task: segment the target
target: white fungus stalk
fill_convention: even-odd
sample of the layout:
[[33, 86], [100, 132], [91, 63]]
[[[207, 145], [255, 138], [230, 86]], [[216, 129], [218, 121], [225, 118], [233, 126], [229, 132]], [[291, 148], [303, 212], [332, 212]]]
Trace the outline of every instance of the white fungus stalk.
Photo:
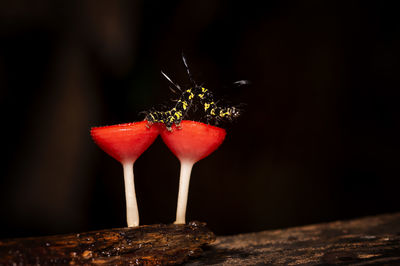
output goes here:
[[134, 174], [133, 169], [134, 163], [140, 156], [154, 141], [159, 134], [160, 128], [156, 126], [148, 127], [147, 121], [128, 123], [99, 127], [95, 127], [91, 128], [91, 135], [96, 144], [109, 155], [122, 164], [124, 176], [126, 203], [126, 214], [128, 227], [134, 227], [139, 226], [139, 217], [134, 182]]
[[137, 203], [135, 189], [134, 181], [133, 162], [124, 162], [123, 164], [122, 162], [124, 174], [125, 191], [126, 201], [126, 205], [127, 223], [128, 227], [134, 227], [139, 226], [139, 216]]
[[178, 201], [177, 205], [176, 218], [175, 224], [183, 224], [187, 223], [185, 221], [187, 205], [189, 186], [191, 173], [194, 162], [190, 161], [181, 161], [180, 179], [179, 184]]
[[169, 131], [165, 130], [161, 132], [161, 136], [164, 142], [179, 160], [181, 165], [179, 187], [178, 199], [175, 224], [185, 224], [185, 219], [187, 204], [190, 178], [193, 165], [200, 160], [206, 157], [218, 148], [225, 138], [226, 130], [195, 121], [183, 120], [179, 129], [173, 124], [173, 130]]

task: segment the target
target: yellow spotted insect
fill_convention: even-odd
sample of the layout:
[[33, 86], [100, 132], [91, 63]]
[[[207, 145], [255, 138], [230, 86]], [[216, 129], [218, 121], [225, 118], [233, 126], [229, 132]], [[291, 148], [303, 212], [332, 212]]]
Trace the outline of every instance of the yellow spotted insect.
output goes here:
[[[192, 85], [190, 88], [183, 90], [166, 75], [165, 73], [161, 72], [164, 77], [179, 91], [181, 92], [181, 95], [172, 108], [166, 111], [151, 111], [145, 112], [146, 114], [145, 120], [147, 121], [150, 127], [154, 123], [164, 123], [166, 127], [170, 132], [173, 124], [179, 126], [181, 122], [187, 115], [189, 110], [194, 106], [197, 111], [202, 112], [208, 123], [214, 121], [217, 123], [222, 120], [227, 120], [231, 121], [240, 116], [241, 110], [233, 106], [226, 107], [218, 105], [214, 98], [213, 92], [201, 86], [197, 85], [192, 76], [185, 57], [182, 53], [182, 59]], [[236, 85], [243, 85], [248, 84], [248, 81], [242, 80], [234, 83]]]

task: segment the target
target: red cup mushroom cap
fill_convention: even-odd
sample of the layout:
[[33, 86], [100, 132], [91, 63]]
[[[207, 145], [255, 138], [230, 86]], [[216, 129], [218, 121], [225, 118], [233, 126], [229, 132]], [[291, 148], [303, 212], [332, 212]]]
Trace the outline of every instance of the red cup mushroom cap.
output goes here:
[[180, 129], [173, 125], [172, 127], [172, 131], [163, 130], [161, 133], [161, 137], [165, 143], [177, 158], [181, 161], [189, 161], [194, 163], [208, 156], [220, 146], [225, 138], [226, 132], [224, 129], [199, 122], [183, 120], [180, 125]]
[[156, 124], [149, 128], [146, 126], [148, 121], [140, 121], [142, 122], [127, 123], [115, 125], [98, 127], [93, 127], [91, 130], [91, 135], [95, 143], [104, 151], [115, 159], [122, 163], [127, 162], [134, 162], [155, 140], [159, 133], [159, 128]]

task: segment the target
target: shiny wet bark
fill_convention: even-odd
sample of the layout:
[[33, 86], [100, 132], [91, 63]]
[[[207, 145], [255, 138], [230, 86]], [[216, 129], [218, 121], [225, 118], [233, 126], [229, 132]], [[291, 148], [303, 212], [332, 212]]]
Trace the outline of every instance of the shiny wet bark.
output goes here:
[[214, 241], [215, 236], [203, 223], [193, 222], [186, 225], [162, 224], [146, 225], [135, 228], [121, 228], [73, 234], [5, 240], [0, 240], [0, 265], [7, 264], [63, 264], [84, 264], [135, 265], [164, 265], [181, 263], [189, 259], [200, 255], [202, 251], [201, 247]]

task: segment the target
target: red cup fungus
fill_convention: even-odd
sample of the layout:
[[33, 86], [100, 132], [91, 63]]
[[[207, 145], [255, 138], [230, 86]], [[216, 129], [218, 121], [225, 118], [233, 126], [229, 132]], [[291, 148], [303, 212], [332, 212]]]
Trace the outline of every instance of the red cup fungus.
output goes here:
[[181, 166], [179, 188], [176, 218], [175, 224], [185, 224], [185, 219], [190, 177], [192, 168], [195, 163], [211, 154], [213, 152], [221, 145], [226, 135], [226, 131], [221, 128], [194, 121], [182, 120], [179, 129], [174, 124], [172, 127], [172, 131], [165, 130], [161, 131], [161, 136], [163, 140], [176, 157], [180, 160]]
[[148, 128], [146, 120], [140, 122], [128, 123], [109, 126], [97, 127], [91, 128], [91, 135], [96, 144], [104, 151], [122, 164], [124, 172], [127, 218], [128, 227], [139, 226], [139, 217], [135, 191], [133, 167], [135, 161], [155, 140], [159, 133], [159, 128], [156, 124]]

